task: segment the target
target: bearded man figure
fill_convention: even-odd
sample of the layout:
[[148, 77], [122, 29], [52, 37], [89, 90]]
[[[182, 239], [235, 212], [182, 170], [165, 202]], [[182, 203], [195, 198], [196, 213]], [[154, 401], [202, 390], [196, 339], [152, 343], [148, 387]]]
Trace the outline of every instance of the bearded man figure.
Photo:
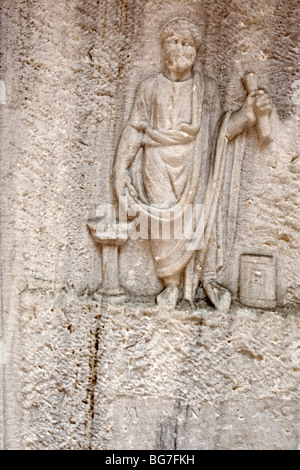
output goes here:
[[[184, 235], [177, 239], [174, 235], [166, 239], [161, 236], [150, 237], [150, 245], [157, 276], [163, 283], [164, 289], [157, 297], [157, 303], [171, 309], [175, 308], [178, 300], [180, 285], [183, 290], [183, 299], [193, 303], [199, 282], [216, 308], [228, 310], [231, 298], [230, 293], [216, 282], [217, 276], [224, 264], [225, 253], [229, 248], [228, 240], [232, 237], [236, 220], [237, 192], [241, 161], [241, 151], [230, 150], [233, 141], [247, 129], [255, 125], [260, 117], [269, 115], [271, 111], [270, 98], [264, 90], [257, 90], [248, 94], [243, 105], [238, 111], [222, 113], [219, 100], [218, 86], [215, 80], [201, 72], [193, 70], [201, 40], [198, 28], [189, 19], [175, 18], [167, 23], [160, 32], [164, 61], [164, 71], [144, 80], [138, 88], [130, 117], [123, 131], [118, 145], [114, 167], [115, 192], [120, 205], [126, 205], [147, 216], [151, 224], [162, 222], [168, 218], [174, 228], [176, 214], [184, 212], [184, 207], [197, 205], [203, 208], [201, 215], [195, 213], [190, 222], [192, 237]], [[141, 168], [134, 164], [136, 156], [142, 152], [142, 163]], [[170, 209], [173, 215], [170, 220]]]

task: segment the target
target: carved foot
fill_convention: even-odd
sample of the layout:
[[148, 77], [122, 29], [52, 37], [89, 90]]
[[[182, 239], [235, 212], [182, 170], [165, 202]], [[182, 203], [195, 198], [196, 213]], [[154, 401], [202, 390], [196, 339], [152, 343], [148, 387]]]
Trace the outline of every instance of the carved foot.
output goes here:
[[217, 310], [221, 311], [226, 312], [229, 310], [231, 303], [231, 295], [229, 291], [222, 286], [213, 281], [211, 281], [203, 284], [204, 289], [206, 294]]
[[166, 288], [158, 295], [156, 300], [158, 305], [163, 307], [169, 310], [172, 310], [176, 308], [178, 297], [179, 290], [177, 285], [171, 285]]

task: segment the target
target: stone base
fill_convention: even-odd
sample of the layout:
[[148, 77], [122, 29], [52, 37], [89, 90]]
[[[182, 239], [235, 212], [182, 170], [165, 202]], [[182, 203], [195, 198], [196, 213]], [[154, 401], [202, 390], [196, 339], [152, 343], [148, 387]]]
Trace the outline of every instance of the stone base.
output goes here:
[[218, 402], [202, 401], [200, 396], [197, 401], [183, 401], [168, 397], [154, 396], [133, 398], [129, 396], [118, 396], [106, 403], [107, 414], [109, 418], [106, 422], [108, 426], [104, 440], [94, 437], [94, 449], [127, 450], [268, 450], [299, 449], [299, 442], [297, 429], [299, 421], [299, 401], [272, 397], [249, 398], [246, 396]]
[[22, 400], [9, 402], [6, 412], [13, 416], [13, 409], [22, 410], [22, 418], [10, 419], [10, 426], [5, 428], [8, 448], [37, 449], [151, 449], [297, 449], [299, 440], [300, 319], [295, 309], [267, 311], [245, 308], [237, 303], [226, 313], [216, 311], [201, 301], [195, 311], [182, 302], [175, 311], [167, 311], [150, 302], [135, 300], [122, 306], [106, 304], [70, 290], [58, 292], [24, 292], [20, 298], [21, 353], [10, 357], [6, 367], [6, 378], [18, 369], [18, 379], [14, 386]]
[[246, 308], [236, 303], [229, 312], [218, 312], [201, 301], [196, 310], [189, 309], [186, 303], [180, 304], [177, 310], [171, 312], [149, 303], [129, 304], [124, 309], [108, 307], [101, 320], [110, 327], [105, 328], [103, 340], [107, 348], [102, 352], [98, 370], [99, 381], [95, 389], [94, 435], [91, 446], [95, 449], [158, 449], [297, 449], [299, 444], [298, 435], [299, 412], [298, 391], [300, 355], [299, 317], [291, 312], [287, 318], [281, 310], [267, 311]]

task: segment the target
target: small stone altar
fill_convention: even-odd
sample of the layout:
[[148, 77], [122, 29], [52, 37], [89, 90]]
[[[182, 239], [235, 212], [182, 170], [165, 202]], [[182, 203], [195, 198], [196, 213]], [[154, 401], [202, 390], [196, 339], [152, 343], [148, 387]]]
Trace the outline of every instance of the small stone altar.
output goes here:
[[124, 303], [126, 300], [126, 291], [120, 286], [119, 279], [119, 248], [126, 243], [128, 236], [128, 228], [126, 223], [108, 223], [98, 231], [97, 226], [100, 220], [96, 219], [93, 219], [88, 222], [88, 227], [96, 244], [101, 245], [102, 257], [102, 282], [101, 287], [94, 295], [95, 299], [105, 299], [111, 302]]

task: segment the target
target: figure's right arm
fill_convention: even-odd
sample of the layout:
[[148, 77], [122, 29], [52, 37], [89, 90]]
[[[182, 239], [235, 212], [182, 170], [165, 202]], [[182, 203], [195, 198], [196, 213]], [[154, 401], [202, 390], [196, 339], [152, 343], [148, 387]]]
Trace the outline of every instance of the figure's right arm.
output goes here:
[[137, 153], [142, 145], [145, 130], [148, 126], [151, 89], [151, 80], [147, 79], [140, 84], [137, 91], [129, 120], [124, 129], [118, 145], [114, 167], [114, 184], [117, 197], [123, 196], [127, 187], [132, 196], [136, 197], [136, 192], [132, 184], [128, 171]]
[[121, 136], [117, 150], [115, 162], [114, 167], [114, 184], [117, 197], [124, 196], [126, 188], [127, 187], [133, 197], [136, 196], [134, 188], [131, 183], [131, 180], [128, 171], [136, 155], [142, 144], [143, 137], [143, 133], [139, 131], [133, 127], [128, 123], [125, 127]]

